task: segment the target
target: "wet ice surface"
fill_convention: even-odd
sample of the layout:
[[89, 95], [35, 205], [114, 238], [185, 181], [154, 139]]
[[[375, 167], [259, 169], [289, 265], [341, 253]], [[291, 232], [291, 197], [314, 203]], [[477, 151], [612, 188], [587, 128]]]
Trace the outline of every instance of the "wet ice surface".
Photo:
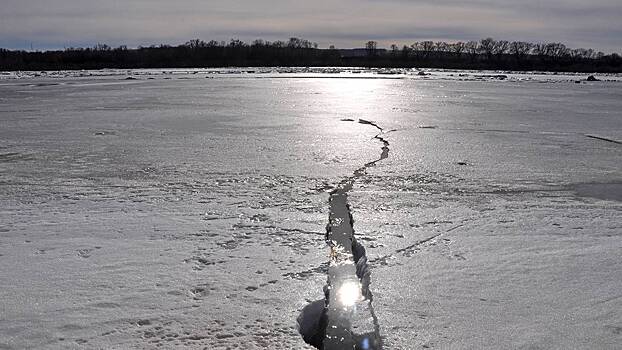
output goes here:
[[5, 73], [0, 84], [0, 296], [0, 347], [9, 348], [268, 348], [311, 349], [299, 335], [295, 321], [303, 307], [324, 296], [330, 252], [324, 240], [331, 190], [361, 166], [378, 158], [380, 150], [374, 127], [341, 120], [373, 120], [389, 131], [390, 154], [355, 181], [348, 195], [356, 238], [366, 248], [375, 312], [386, 349], [435, 348], [616, 348], [622, 341], [622, 284], [621, 145], [598, 138], [622, 141], [622, 86], [616, 80], [575, 84], [575, 76], [521, 75], [527, 79], [486, 77], [466, 79], [477, 72], [432, 72], [432, 76], [372, 71], [254, 72], [233, 70], [170, 70]]

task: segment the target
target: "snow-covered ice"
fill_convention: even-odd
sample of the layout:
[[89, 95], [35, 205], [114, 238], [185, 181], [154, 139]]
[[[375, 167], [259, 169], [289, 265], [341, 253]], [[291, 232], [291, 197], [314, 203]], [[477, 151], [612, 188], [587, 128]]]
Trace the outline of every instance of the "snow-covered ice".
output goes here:
[[[383, 71], [360, 69], [248, 69], [122, 70], [4, 73], [0, 75], [0, 344], [0, 348], [85, 349], [169, 348], [208, 349], [313, 349], [299, 334], [297, 321], [306, 306], [324, 298], [332, 253], [325, 240], [330, 208], [329, 197], [343, 181], [354, 180], [347, 196], [355, 238], [364, 248], [373, 302], [361, 306], [361, 314], [373, 314], [385, 349], [449, 348], [454, 349], [617, 349], [622, 342], [622, 144], [622, 84], [620, 75], [599, 76], [603, 81], [585, 82], [586, 75], [431, 70], [427, 76], [413, 70]], [[379, 130], [361, 120], [383, 127], [385, 144], [374, 138]]]

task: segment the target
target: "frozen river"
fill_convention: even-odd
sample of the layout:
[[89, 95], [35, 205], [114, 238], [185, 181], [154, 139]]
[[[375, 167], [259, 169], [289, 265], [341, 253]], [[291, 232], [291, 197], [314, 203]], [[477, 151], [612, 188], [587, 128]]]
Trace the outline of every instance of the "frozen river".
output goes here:
[[[246, 69], [242, 70], [167, 70], [7, 73], [0, 77], [0, 349], [170, 349], [315, 349], [304, 341], [297, 322], [303, 309], [323, 304], [325, 284], [359, 284], [356, 323], [366, 336], [357, 340], [358, 348], [409, 349], [619, 349], [622, 339], [622, 83], [620, 76], [601, 76], [603, 81], [585, 82], [586, 76], [432, 71], [428, 76], [408, 71]], [[327, 226], [332, 243], [356, 237], [357, 244], [344, 250], [326, 243]], [[333, 307], [327, 311], [330, 326], [338, 330], [343, 313]], [[336, 292], [330, 298], [349, 305]], [[340, 264], [354, 259], [355, 268]]]

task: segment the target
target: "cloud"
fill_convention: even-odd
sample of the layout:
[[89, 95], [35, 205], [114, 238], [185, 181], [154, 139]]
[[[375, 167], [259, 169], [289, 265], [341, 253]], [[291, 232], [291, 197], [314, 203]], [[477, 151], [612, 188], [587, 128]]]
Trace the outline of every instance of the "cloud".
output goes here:
[[192, 38], [227, 40], [232, 37], [248, 40], [263, 38], [270, 40], [299, 36], [318, 42], [323, 46], [334, 44], [340, 47], [360, 47], [367, 40], [372, 39], [387, 47], [390, 43], [406, 44], [416, 40], [471, 40], [489, 36], [511, 40], [546, 41], [559, 41], [571, 46], [584, 46], [609, 51], [621, 51], [622, 9], [617, 0], [594, 0], [589, 2], [574, 0], [525, 0], [520, 2], [505, 0], [473, 0], [467, 3], [455, 0], [428, 0], [418, 1], [396, 0], [344, 0], [338, 1], [318, 0], [311, 2], [287, 0], [124, 0], [46, 0], [3, 0], [3, 9], [0, 14], [0, 47], [25, 48], [32, 42], [39, 48], [90, 45], [101, 42], [113, 45], [125, 44], [131, 46], [165, 43], [176, 44]]

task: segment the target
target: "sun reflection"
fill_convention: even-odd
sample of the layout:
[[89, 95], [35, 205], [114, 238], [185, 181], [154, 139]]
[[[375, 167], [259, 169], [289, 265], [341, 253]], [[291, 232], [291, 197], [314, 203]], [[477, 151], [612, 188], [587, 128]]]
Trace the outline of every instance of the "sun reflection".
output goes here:
[[369, 350], [370, 348], [370, 342], [368, 337], [366, 337], [361, 341], [360, 348], [364, 350]]
[[340, 305], [346, 307], [350, 307], [354, 305], [362, 299], [361, 289], [360, 282], [356, 281], [346, 281], [341, 285], [337, 291], [337, 299]]
[[369, 115], [374, 113], [373, 111], [384, 105], [386, 96], [392, 82], [381, 79], [360, 79], [348, 77], [325, 79], [318, 79], [314, 82], [315, 88], [320, 94], [315, 96], [315, 102], [326, 111], [330, 111], [334, 114], [340, 114], [344, 116], [351, 115], [355, 115], [364, 118], [370, 118]]
[[382, 82], [372, 79], [326, 79], [322, 83], [322, 87], [326, 97], [334, 99], [333, 101], [343, 108], [358, 108], [377, 103], [378, 97], [376, 93], [383, 85]]

